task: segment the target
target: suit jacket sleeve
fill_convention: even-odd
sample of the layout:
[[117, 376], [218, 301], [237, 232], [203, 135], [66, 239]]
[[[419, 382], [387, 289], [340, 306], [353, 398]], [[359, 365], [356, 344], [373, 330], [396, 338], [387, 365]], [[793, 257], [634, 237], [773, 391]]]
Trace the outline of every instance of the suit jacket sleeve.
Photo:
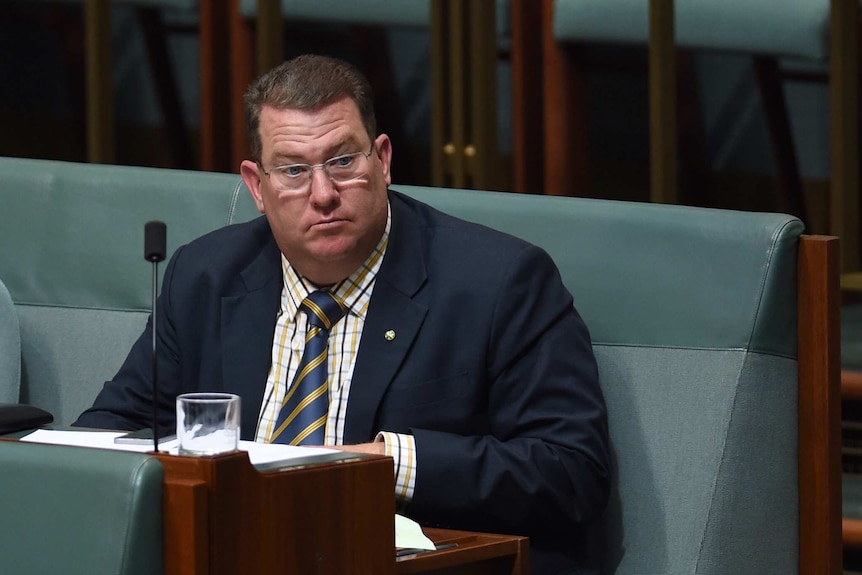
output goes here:
[[[521, 250], [509, 267], [503, 283], [487, 286], [493, 312], [487, 331], [487, 353], [484, 380], [487, 402], [476, 411], [486, 427], [466, 434], [419, 425], [410, 429], [416, 438], [418, 467], [415, 492], [410, 512], [427, 523], [468, 525], [484, 530], [534, 533], [567, 524], [589, 523], [601, 512], [607, 499], [609, 462], [605, 409], [588, 331], [575, 309], [548, 254], [532, 245]], [[468, 320], [453, 329], [468, 331], [468, 337], [482, 338], [481, 330], [471, 331]]]

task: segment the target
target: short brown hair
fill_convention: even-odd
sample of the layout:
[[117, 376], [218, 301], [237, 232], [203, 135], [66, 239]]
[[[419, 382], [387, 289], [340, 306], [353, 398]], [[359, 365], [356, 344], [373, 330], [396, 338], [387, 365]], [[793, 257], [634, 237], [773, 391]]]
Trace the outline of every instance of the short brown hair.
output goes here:
[[372, 142], [377, 134], [371, 87], [367, 78], [352, 65], [339, 59], [318, 55], [302, 55], [287, 61], [257, 78], [249, 87], [244, 97], [244, 104], [249, 140], [253, 160], [261, 161], [262, 146], [259, 133], [260, 115], [263, 106], [269, 106], [280, 110], [287, 109], [313, 110], [347, 96], [357, 105], [361, 119]]

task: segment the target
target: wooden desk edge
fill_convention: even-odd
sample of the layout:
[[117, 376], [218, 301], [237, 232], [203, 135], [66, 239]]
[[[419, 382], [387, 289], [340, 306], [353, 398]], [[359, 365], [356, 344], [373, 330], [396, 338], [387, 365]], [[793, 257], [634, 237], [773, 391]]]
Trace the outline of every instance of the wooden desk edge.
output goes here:
[[456, 543], [457, 547], [402, 558], [397, 561], [397, 571], [399, 575], [422, 573], [470, 564], [509, 559], [512, 569], [505, 572], [514, 575], [529, 575], [529, 546], [528, 537], [443, 529], [426, 527], [422, 530], [436, 545]]

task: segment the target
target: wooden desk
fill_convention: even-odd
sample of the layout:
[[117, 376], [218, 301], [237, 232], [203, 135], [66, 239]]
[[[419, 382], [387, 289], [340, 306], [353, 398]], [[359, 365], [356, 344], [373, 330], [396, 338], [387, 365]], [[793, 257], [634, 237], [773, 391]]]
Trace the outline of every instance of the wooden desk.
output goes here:
[[398, 575], [429, 573], [436, 575], [449, 575], [475, 573], [499, 575], [526, 575], [530, 574], [528, 538], [522, 537], [429, 528], [424, 528], [426, 534], [437, 546], [453, 543], [458, 547], [428, 553], [424, 553], [396, 559]]
[[458, 547], [396, 559], [394, 547], [394, 493], [392, 461], [389, 457], [345, 455], [345, 459], [264, 472], [254, 469], [244, 451], [215, 457], [194, 458], [157, 454], [165, 468], [164, 511], [164, 551], [166, 575], [208, 575], [241, 573], [363, 573], [389, 575], [414, 573], [527, 575], [529, 571], [527, 538], [434, 529], [425, 531], [436, 544], [456, 543]]
[[[152, 453], [162, 462], [165, 472], [163, 499], [164, 575], [207, 575], [245, 573], [340, 573], [384, 575], [428, 574], [439, 575], [530, 575], [528, 538], [524, 537], [431, 528], [423, 530], [437, 546], [455, 543], [455, 547], [396, 558], [394, 544], [394, 482], [391, 458], [381, 456], [344, 454], [345, 458], [263, 472], [252, 466], [245, 451], [213, 457], [184, 457]], [[16, 441], [33, 430], [25, 430], [0, 436], [0, 441]]]

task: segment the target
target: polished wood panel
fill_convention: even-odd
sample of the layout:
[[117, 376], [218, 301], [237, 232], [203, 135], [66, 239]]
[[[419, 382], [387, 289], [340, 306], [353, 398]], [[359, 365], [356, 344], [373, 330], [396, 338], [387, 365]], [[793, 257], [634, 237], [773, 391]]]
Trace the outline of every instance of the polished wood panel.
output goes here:
[[542, 4], [534, 0], [511, 0], [511, 55], [512, 77], [519, 80], [512, 82], [512, 135], [513, 157], [513, 192], [542, 194], [544, 187], [543, 158], [544, 154], [543, 129], [541, 119], [544, 115], [541, 88], [543, 82], [542, 67], [535, 64], [541, 61], [541, 35], [534, 32], [541, 28]]
[[676, 59], [673, 0], [649, 0], [649, 31], [650, 149], [650, 198], [652, 202], [667, 203], [678, 203], [677, 135], [676, 70]]
[[425, 573], [437, 575], [452, 574], [463, 575], [467, 573], [495, 575], [529, 575], [529, 547], [527, 538], [521, 537], [429, 528], [425, 528], [425, 534], [438, 546], [455, 545], [455, 547], [430, 553], [423, 553], [403, 558], [397, 561], [397, 574], [402, 575]]
[[[230, 58], [229, 62], [230, 76], [230, 115], [225, 125], [230, 127], [227, 134], [230, 144], [229, 165], [225, 171], [234, 173], [239, 171], [239, 167], [242, 161], [251, 157], [244, 111], [244, 95], [249, 85], [262, 70], [257, 68], [256, 63], [257, 59], [252, 30], [253, 23], [244, 19], [240, 13], [239, 0], [231, 0], [227, 3], [230, 41]], [[278, 27], [282, 25], [280, 10], [275, 10]], [[263, 36], [268, 40], [278, 35], [274, 33], [268, 33]], [[264, 28], [273, 28], [272, 24]], [[271, 16], [272, 10], [268, 10]]]
[[250, 465], [246, 452], [239, 452], [216, 457], [196, 458], [157, 454], [165, 469], [165, 571], [170, 575], [256, 573], [354, 573], [394, 574], [394, 483], [391, 458], [370, 457], [304, 466], [282, 471], [260, 472]]
[[862, 372], [843, 370], [842, 369], [840, 378], [841, 382], [841, 395], [842, 399], [856, 401], [862, 401]]
[[830, 233], [841, 237], [841, 272], [855, 272], [860, 270], [860, 208], [859, 204], [858, 83], [858, 47], [857, 36], [859, 12], [858, 0], [831, 0], [830, 47], [830, 97], [831, 153]]
[[256, 28], [256, 33], [257, 70], [261, 73], [269, 70], [280, 64], [284, 59], [284, 33], [283, 16], [280, 0], [258, 0], [258, 16], [255, 24]]
[[496, 70], [497, 54], [496, 11], [495, 0], [468, 0], [468, 37], [465, 58], [469, 63], [468, 80], [465, 84], [468, 115], [467, 124], [468, 140], [464, 152], [469, 188], [499, 190], [503, 185], [504, 168], [499, 161], [497, 121], [497, 80]]
[[113, 99], [111, 29], [111, 8], [109, 0], [86, 0], [84, 14], [86, 43], [85, 50], [87, 160], [94, 163], [113, 163], [115, 159], [115, 129]]
[[229, 60], [229, 35], [227, 3], [214, 0], [199, 0], [199, 43], [200, 53], [199, 57], [201, 98], [200, 103], [200, 168], [205, 171], [227, 171], [230, 161], [230, 143], [225, 126], [229, 126], [230, 108], [230, 70], [226, 64]]
[[846, 546], [855, 547], [862, 547], [862, 520], [857, 519], [843, 518], [842, 521], [842, 532], [843, 542]]
[[799, 373], [798, 394], [799, 429], [799, 553], [800, 575], [839, 574], [842, 568], [841, 523], [841, 466], [840, 405], [840, 337], [839, 242], [837, 238], [826, 236], [803, 236], [799, 244], [798, 267], [798, 358]]
[[487, 189], [499, 189], [503, 186], [504, 174], [500, 167], [497, 143], [496, 94], [496, 10], [494, 0], [431, 0], [432, 109], [432, 185], [443, 187]]
[[378, 456], [347, 456], [342, 460], [258, 472], [249, 462], [246, 452], [238, 452], [221, 456], [197, 458], [157, 454], [165, 469], [164, 506], [164, 554], [166, 575], [213, 575], [239, 573], [365, 573], [377, 575], [412, 574], [460, 574], [529, 575], [529, 545], [525, 537], [426, 528], [425, 533], [438, 545], [456, 544], [451, 548], [396, 558], [394, 543], [394, 484], [391, 458]]
[[[550, 195], [560, 195], [589, 197], [591, 193], [589, 186], [589, 164], [586, 113], [586, 90], [582, 74], [577, 70], [578, 56], [575, 48], [566, 49], [553, 36], [553, 20], [554, 0], [542, 0], [541, 24], [542, 56], [544, 151], [544, 193]], [[531, 121], [528, 116], [524, 121]]]

